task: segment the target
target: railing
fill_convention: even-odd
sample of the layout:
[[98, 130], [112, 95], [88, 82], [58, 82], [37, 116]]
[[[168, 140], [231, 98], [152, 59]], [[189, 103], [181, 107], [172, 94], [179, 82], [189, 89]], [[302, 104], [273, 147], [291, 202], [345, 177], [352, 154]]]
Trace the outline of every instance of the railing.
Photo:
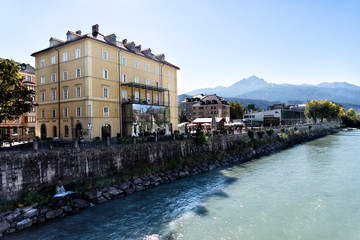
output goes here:
[[[159, 142], [179, 140], [187, 139], [195, 137], [196, 133], [180, 134], [177, 133], [172, 135], [158, 135], [160, 136], [152, 135], [147, 135], [136, 137], [127, 137], [119, 138], [115, 137], [110, 139], [100, 140], [96, 139], [91, 141], [77, 140], [70, 141], [68, 140], [63, 140], [59, 141], [53, 140], [38, 141], [34, 140], [30, 142], [26, 142], [21, 144], [15, 145], [8, 147], [0, 143], [0, 151], [5, 152], [12, 152], [27, 151], [42, 150], [65, 149], [78, 148], [82, 148], [103, 147], [113, 145], [140, 144], [144, 143]], [[288, 129], [295, 129], [295, 127], [299, 130], [307, 130], [309, 124], [302, 124], [300, 125], [290, 125], [274, 127], [271, 127], [276, 132], [280, 132], [281, 128]], [[313, 126], [312, 130], [319, 128], [329, 127], [333, 127], [339, 124], [337, 121], [332, 123], [329, 122], [325, 123], [310, 124]], [[248, 127], [247, 129], [244, 128], [240, 130], [232, 131], [231, 135], [242, 135], [247, 136], [247, 130], [252, 128]], [[256, 131], [270, 129], [270, 127], [257, 127], [253, 127], [253, 130]], [[224, 130], [215, 135], [228, 135], [228, 131]], [[209, 136], [213, 136], [213, 133], [209, 133]], [[10, 145], [7, 142], [6, 145]]]

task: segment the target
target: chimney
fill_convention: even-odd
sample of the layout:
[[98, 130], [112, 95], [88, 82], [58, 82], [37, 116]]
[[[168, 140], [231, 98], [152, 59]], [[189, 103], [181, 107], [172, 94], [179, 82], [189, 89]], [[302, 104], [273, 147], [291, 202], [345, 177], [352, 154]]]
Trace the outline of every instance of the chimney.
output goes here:
[[99, 25], [97, 24], [95, 25], [93, 25], [92, 28], [92, 33], [93, 37], [96, 37], [99, 32]]
[[79, 31], [76, 31], [76, 34], [82, 35], [80, 34], [82, 33], [81, 30], [77, 30]]

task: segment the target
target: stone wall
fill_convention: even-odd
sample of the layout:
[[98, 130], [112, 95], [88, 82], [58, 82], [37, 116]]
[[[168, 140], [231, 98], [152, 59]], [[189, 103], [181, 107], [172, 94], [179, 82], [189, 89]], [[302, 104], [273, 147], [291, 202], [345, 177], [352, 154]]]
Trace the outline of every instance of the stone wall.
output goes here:
[[226, 149], [231, 146], [234, 142], [247, 139], [247, 135], [232, 135], [228, 136], [221, 136], [211, 137], [206, 145], [200, 146], [196, 146], [192, 139], [163, 142], [109, 146], [92, 148], [81, 148], [41, 151], [16, 152], [0, 153], [0, 198], [5, 199], [15, 199], [28, 190], [37, 191], [47, 187], [53, 186], [60, 181], [65, 185], [75, 181], [81, 180], [90, 177], [102, 177], [115, 174], [121, 170], [128, 170], [146, 164], [160, 164], [173, 157], [182, 156], [198, 155], [204, 152], [211, 152]]
[[[197, 146], [192, 139], [137, 144], [121, 145], [91, 148], [77, 148], [56, 150], [0, 153], [0, 199], [18, 199], [25, 191], [39, 191], [45, 188], [52, 187], [61, 181], [64, 185], [87, 178], [111, 176], [122, 170], [129, 170], [139, 166], [151, 164], [161, 164], [174, 157], [180, 156], [183, 157], [200, 155], [204, 153], [228, 149], [238, 141], [245, 141], [249, 139], [246, 133], [244, 134], [209, 137], [207, 144], [201, 146]], [[281, 131], [279, 129], [275, 129], [275, 134]], [[319, 128], [321, 126], [313, 126], [313, 129]]]

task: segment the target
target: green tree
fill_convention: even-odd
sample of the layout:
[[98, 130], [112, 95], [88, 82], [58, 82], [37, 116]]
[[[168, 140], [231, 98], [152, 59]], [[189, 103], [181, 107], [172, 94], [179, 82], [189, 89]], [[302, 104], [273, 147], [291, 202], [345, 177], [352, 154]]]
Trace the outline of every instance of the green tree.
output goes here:
[[319, 116], [320, 102], [316, 100], [310, 100], [312, 101], [308, 101], [305, 107], [305, 111], [304, 113], [307, 118], [315, 122], [316, 123]]
[[29, 112], [34, 105], [32, 101], [32, 96], [34, 93], [34, 91], [27, 89], [22, 83], [24, 78], [20, 73], [20, 67], [14, 61], [10, 60], [0, 59], [0, 91], [1, 95], [0, 100], [0, 122], [13, 119], [19, 116], [24, 113]]
[[234, 102], [230, 102], [230, 118], [233, 119], [241, 119], [243, 118], [244, 110], [242, 105], [236, 101]]
[[184, 111], [181, 111], [180, 115], [179, 113], [179, 123], [185, 122], [189, 122], [189, 120], [188, 120]]

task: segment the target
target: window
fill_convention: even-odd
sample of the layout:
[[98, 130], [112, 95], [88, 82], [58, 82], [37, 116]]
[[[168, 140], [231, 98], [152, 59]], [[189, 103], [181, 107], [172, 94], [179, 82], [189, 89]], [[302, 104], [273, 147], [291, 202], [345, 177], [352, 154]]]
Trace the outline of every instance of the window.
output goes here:
[[159, 74], [159, 68], [157, 66], [155, 69], [155, 73], [158, 74]]
[[52, 109], [52, 118], [56, 118], [56, 109]]
[[63, 73], [63, 80], [67, 80], [68, 78], [68, 73], [69, 72], [65, 71]]
[[51, 64], [55, 64], [55, 56], [51, 56]]
[[138, 63], [137, 61], [134, 61], [134, 68], [137, 69], [139, 68]]
[[135, 92], [135, 100], [138, 101], [139, 101], [139, 92]]
[[43, 59], [41, 59], [40, 65], [42, 68], [45, 67], [45, 60]]
[[108, 52], [106, 51], [102, 51], [102, 59], [104, 60], [108, 60]]
[[32, 81], [31, 76], [27, 75], [26, 77], [27, 81]]
[[45, 76], [41, 76], [41, 84], [45, 84]]
[[169, 79], [171, 75], [170, 76], [170, 71], [167, 72]]
[[56, 90], [52, 90], [52, 100], [55, 101], [56, 99]]
[[150, 103], [150, 94], [148, 93], [147, 92], [146, 97], [147, 103]]
[[64, 118], [68, 118], [68, 108], [64, 108], [63, 111], [63, 116]]
[[146, 64], [145, 67], [145, 71], [148, 72], [149, 72], [149, 64]]
[[108, 89], [109, 88], [105, 87], [103, 89], [103, 98], [108, 98]]
[[159, 87], [159, 82], [156, 82], [156, 87]]
[[122, 74], [122, 82], [126, 83], [127, 81], [127, 75], [126, 74]]
[[45, 117], [45, 110], [41, 110], [41, 118], [44, 119]]
[[41, 92], [41, 101], [44, 102], [45, 100], [45, 92]]
[[171, 105], [171, 97], [168, 98], [169, 103], [167, 104]]
[[107, 107], [103, 107], [103, 116], [105, 117], [109, 117], [109, 108]]
[[80, 78], [81, 76], [81, 70], [82, 69], [78, 68], [76, 70], [76, 78]]
[[65, 126], [65, 137], [68, 137], [69, 135], [69, 127], [67, 126]]
[[150, 80], [148, 79], [146, 79], [146, 85], [150, 85]]
[[156, 104], [159, 104], [159, 95], [156, 95]]
[[135, 77], [135, 83], [139, 83], [139, 77]]
[[122, 93], [122, 98], [126, 100], [127, 98], [127, 91], [123, 90]]
[[79, 48], [75, 50], [75, 56], [76, 58], [80, 58], [80, 48]]
[[124, 65], [125, 67], [126, 63], [126, 57], [122, 57], [122, 65]]
[[81, 117], [81, 107], [76, 107], [76, 115], [77, 117]]
[[67, 61], [67, 52], [64, 52], [63, 55], [63, 62]]
[[81, 97], [81, 87], [77, 86], [79, 87], [76, 87], [76, 96], [77, 98]]
[[108, 70], [104, 69], [103, 70], [103, 77], [104, 79], [108, 79]]
[[56, 75], [54, 72], [51, 76], [51, 80], [52, 82], [56, 82]]
[[53, 40], [50, 40], [50, 47], [53, 47]]
[[69, 89], [65, 88], [63, 90], [63, 99], [67, 99], [68, 97], [68, 90]]
[[67, 34], [67, 41], [70, 41], [71, 39], [71, 35], [69, 34]]
[[168, 89], [170, 92], [171, 88], [171, 84], [168, 84]]

